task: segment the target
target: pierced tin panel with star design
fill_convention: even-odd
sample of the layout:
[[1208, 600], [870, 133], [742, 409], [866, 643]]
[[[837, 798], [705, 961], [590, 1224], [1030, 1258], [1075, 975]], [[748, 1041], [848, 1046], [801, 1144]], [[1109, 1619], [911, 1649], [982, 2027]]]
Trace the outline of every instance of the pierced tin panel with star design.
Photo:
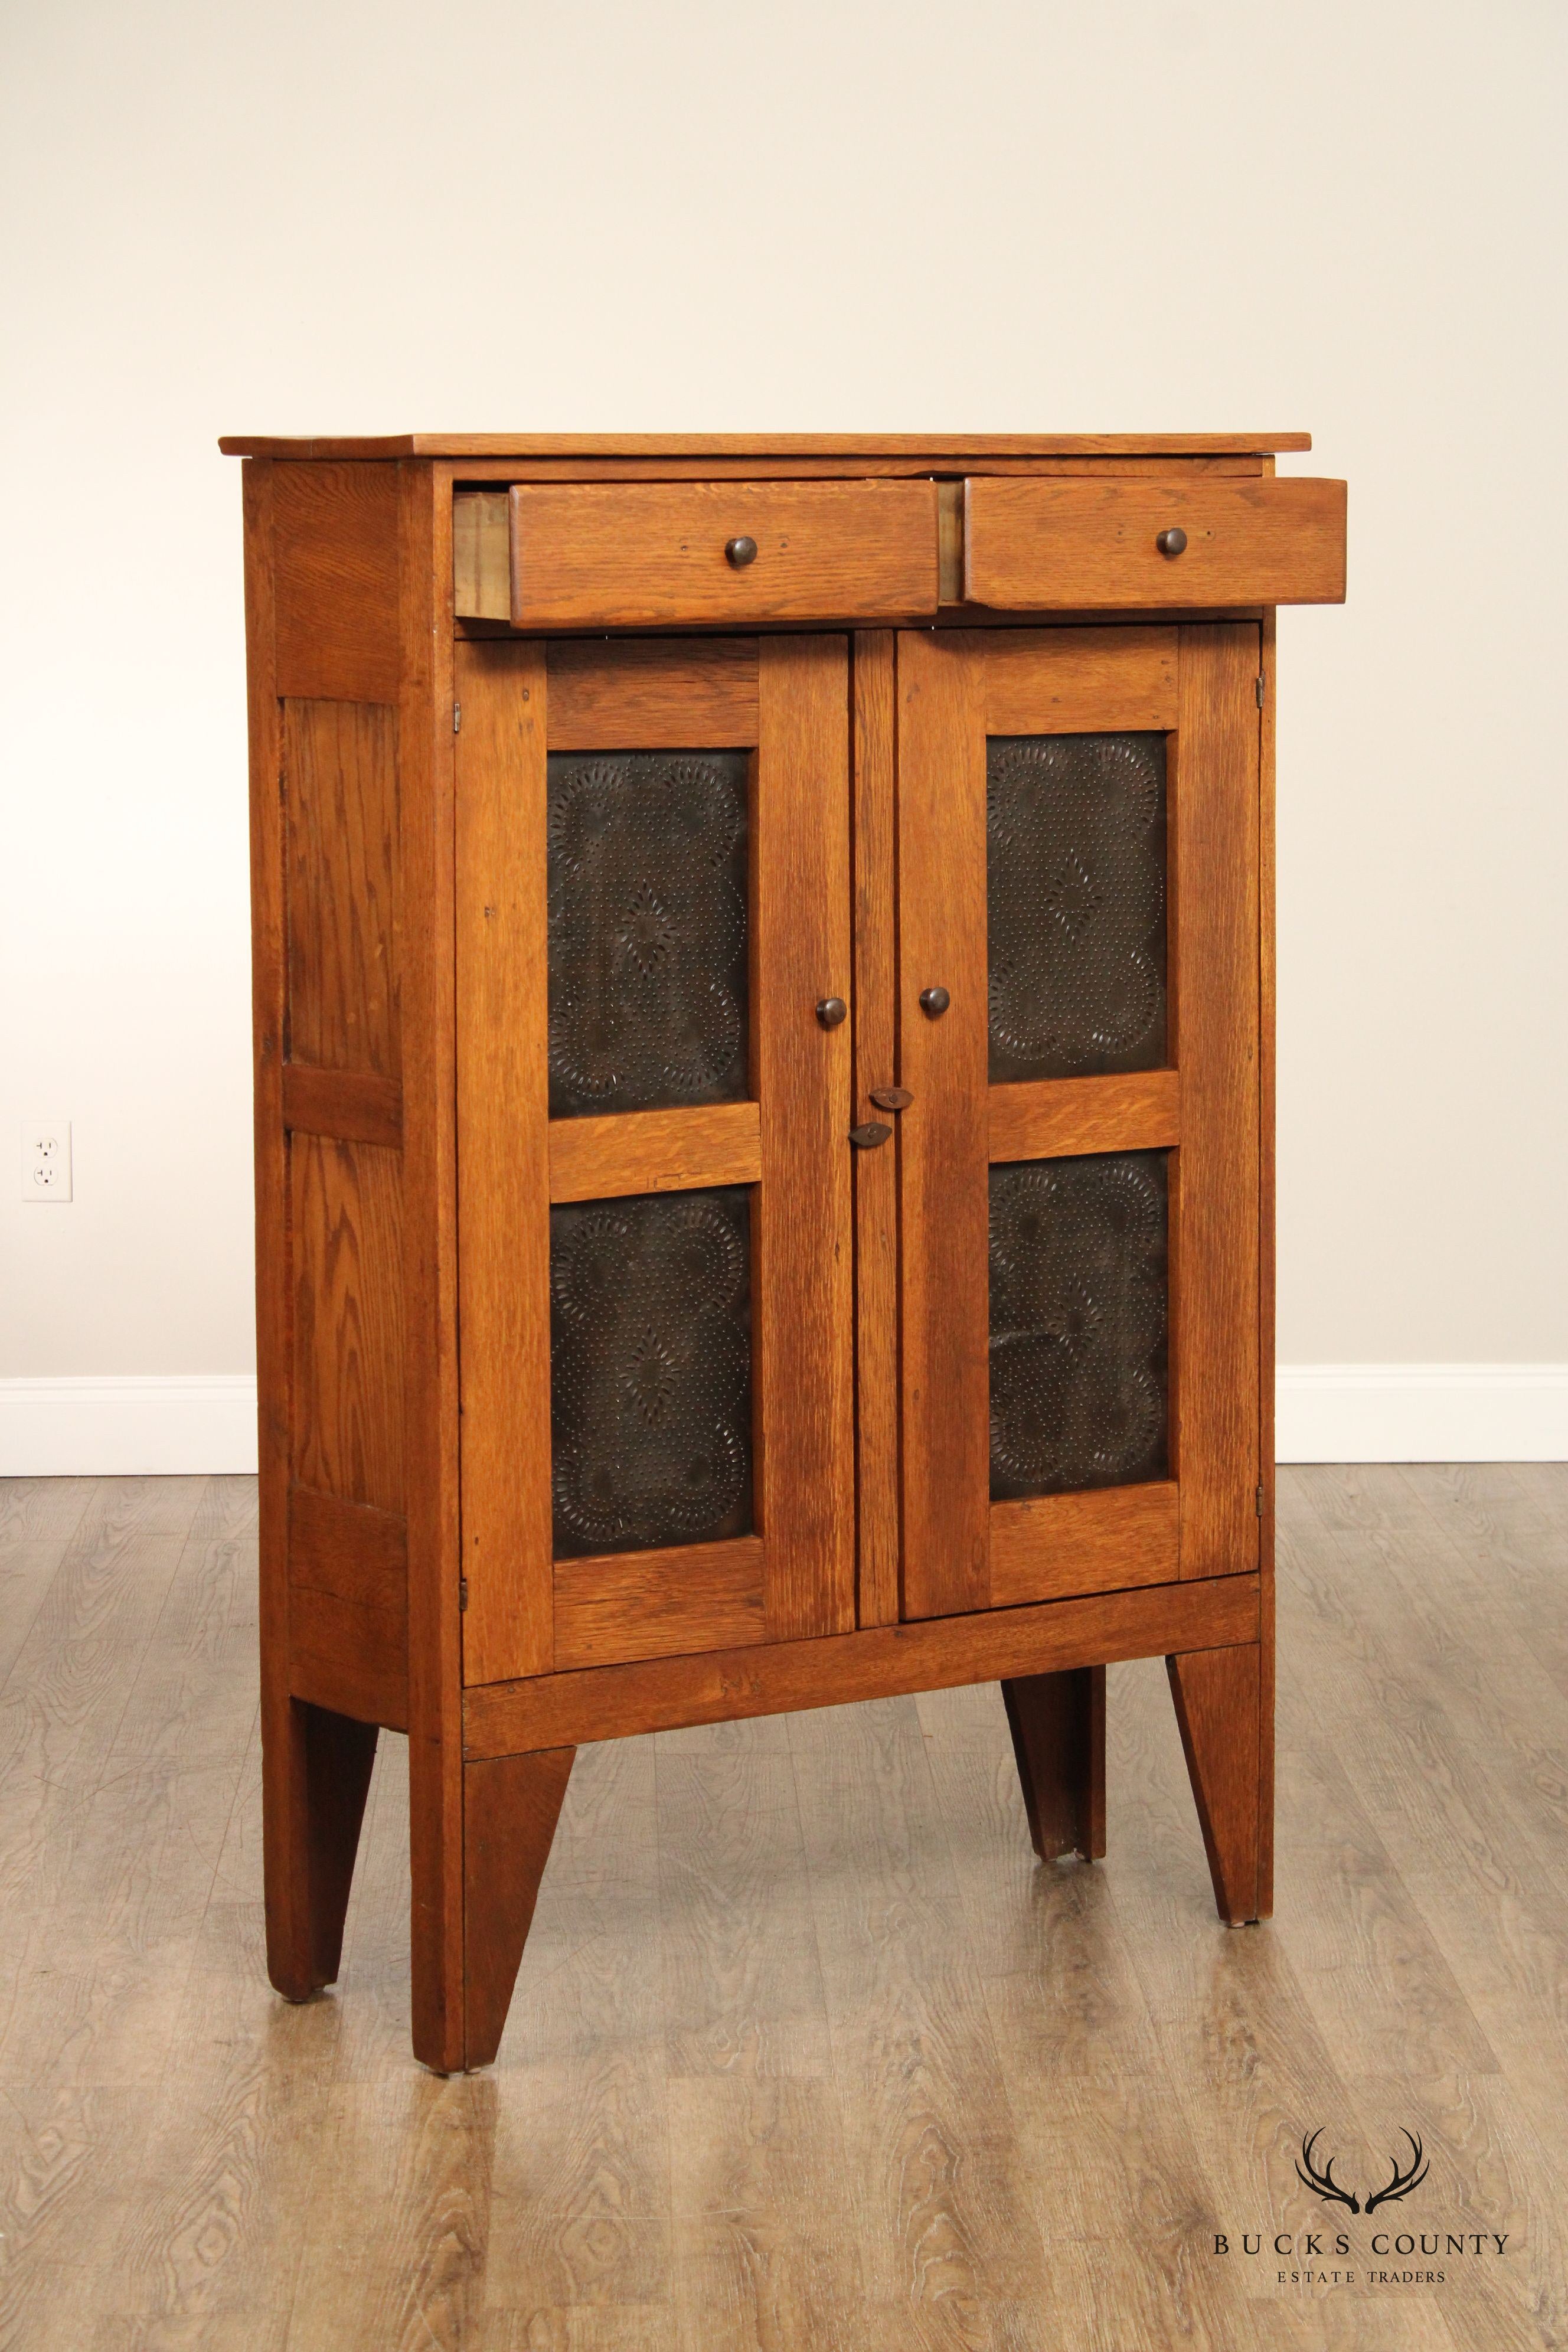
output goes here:
[[991, 1491], [993, 1500], [1163, 1478], [1168, 1467], [1168, 1205], [1166, 1156], [1162, 1151], [1135, 1151], [994, 1166], [991, 1171], [989, 1220]]
[[551, 754], [548, 760], [549, 1024], [550, 1115], [558, 1118], [742, 1099], [747, 1094], [747, 821], [749, 755], [745, 751]]
[[1166, 757], [1163, 733], [1125, 733], [992, 738], [987, 746], [989, 1074], [994, 1083], [1161, 1067], [1166, 1053]]
[[747, 1188], [734, 1187], [553, 1207], [551, 1212], [552, 1407], [554, 1552], [561, 1557], [688, 1544], [746, 1534], [752, 1527], [750, 1223]]

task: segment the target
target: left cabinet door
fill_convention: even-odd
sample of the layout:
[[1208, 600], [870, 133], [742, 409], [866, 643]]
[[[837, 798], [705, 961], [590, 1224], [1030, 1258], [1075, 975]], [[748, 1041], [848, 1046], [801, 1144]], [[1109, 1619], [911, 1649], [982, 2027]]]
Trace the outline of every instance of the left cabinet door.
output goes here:
[[756, 639], [496, 641], [459, 646], [457, 822], [459, 1297], [465, 1680], [472, 1683], [845, 1630], [855, 1622], [849, 1024], [817, 1007], [849, 996], [847, 643], [816, 634]]

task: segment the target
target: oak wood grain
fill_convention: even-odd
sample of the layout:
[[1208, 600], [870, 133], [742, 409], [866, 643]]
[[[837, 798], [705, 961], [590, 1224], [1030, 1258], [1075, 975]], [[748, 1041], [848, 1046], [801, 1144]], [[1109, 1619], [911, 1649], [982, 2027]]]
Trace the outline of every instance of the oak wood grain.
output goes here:
[[459, 1214], [461, 1220], [463, 1557], [469, 1597], [463, 1640], [465, 1678], [472, 1682], [549, 1669], [553, 1644], [549, 1342], [549, 1168], [545, 826], [545, 667], [541, 648], [528, 645], [458, 648], [456, 688], [465, 714], [458, 742], [458, 1047]]
[[557, 1560], [554, 1565], [554, 1654], [557, 1670], [760, 1642], [767, 1638], [763, 1541], [755, 1536], [699, 1545]]
[[1054, 1861], [1075, 1851], [1088, 1861], [1103, 1857], [1106, 1850], [1105, 1794], [1105, 1668], [1084, 1667], [1069, 1673], [1005, 1680], [1001, 1685], [1033, 1846], [1040, 1861]]
[[326, 1068], [367, 1072], [395, 1082], [400, 1071], [398, 995], [398, 816], [397, 711], [381, 703], [284, 699], [281, 709], [281, 774], [287, 824], [288, 1037], [290, 1060]]
[[994, 1605], [1010, 1605], [1082, 1593], [1172, 1581], [1179, 1572], [1179, 1489], [1174, 1481], [1152, 1481], [1146, 1484], [1039, 1496], [990, 1505], [991, 1596]]
[[1230, 1925], [1244, 1924], [1258, 1916], [1258, 1849], [1261, 1816], [1272, 1802], [1272, 1790], [1259, 1790], [1259, 1755], [1261, 1679], [1258, 1643], [1167, 1657], [1168, 1673], [1220, 1916]]
[[405, 1520], [400, 1514], [343, 1500], [295, 1485], [289, 1496], [289, 1574], [291, 1584], [314, 1588], [389, 1610], [406, 1608], [407, 1544]]
[[1122, 625], [1112, 628], [1082, 627], [1072, 631], [1009, 629], [986, 638], [983, 693], [986, 732], [995, 735], [1163, 730], [1175, 725], [1178, 705], [1178, 652], [1175, 628]]
[[426, 466], [399, 467], [400, 868], [405, 926], [401, 975], [404, 1028], [405, 1154], [404, 1286], [408, 1339], [404, 1368], [409, 1558], [409, 1807], [413, 2040], [416, 2056], [436, 2067], [457, 2063], [462, 2045], [461, 1759], [455, 1737], [461, 1693], [458, 1220], [458, 1075], [456, 812], [450, 492]]
[[282, 1084], [282, 1119], [287, 1130], [402, 1149], [402, 1089], [398, 1081], [369, 1073], [319, 1068], [290, 1062], [284, 1066]]
[[[1275, 1750], [1276, 1612], [1275, 1553], [1276, 1500], [1276, 1345], [1277, 908], [1276, 870], [1277, 614], [1272, 606], [1265, 611], [1259, 632], [1258, 879], [1259, 969], [1258, 1041], [1259, 1175], [1258, 1180], [1258, 1360], [1259, 1566], [1263, 1582], [1261, 1655], [1261, 1769], [1265, 1785], [1273, 1785]], [[1272, 1807], [1263, 1816], [1259, 1851], [1259, 1910], [1264, 1916], [1272, 1912], [1275, 1819]]]
[[1119, 454], [1209, 454], [1305, 451], [1312, 446], [1309, 433], [1271, 431], [1205, 434], [868, 435], [865, 434], [589, 434], [447, 435], [417, 433], [373, 436], [282, 437], [232, 436], [219, 437], [224, 454], [326, 460], [345, 457], [399, 457], [571, 456], [721, 457], [763, 455], [812, 455], [852, 458], [881, 455], [929, 457]]
[[1182, 711], [1173, 777], [1173, 901], [1172, 1052], [1182, 1078], [1182, 1142], [1172, 1166], [1173, 1412], [1175, 1474], [1182, 1488], [1182, 1574], [1235, 1573], [1256, 1567], [1259, 1557], [1258, 1481], [1259, 1151], [1258, 744], [1254, 691], [1259, 653], [1258, 630], [1243, 625], [1182, 632]]
[[374, 1147], [299, 1135], [290, 1145], [291, 1237], [293, 1251], [293, 1471], [299, 1483], [328, 1495], [398, 1513], [405, 1501], [402, 1276], [403, 1183], [400, 1154]]
[[[743, 627], [757, 622], [874, 619], [934, 613], [937, 599], [935, 493], [931, 484], [910, 482], [522, 486], [511, 490], [511, 619], [515, 627], [647, 626], [697, 622]], [[755, 542], [755, 558], [739, 568], [726, 560], [726, 545], [740, 537]]]
[[[891, 632], [865, 632], [853, 638], [853, 727], [854, 1057], [853, 1118], [858, 1123], [885, 1117], [871, 1092], [892, 1086], [897, 1069], [896, 704], [896, 638]], [[899, 1165], [897, 1147], [855, 1156], [856, 1413], [858, 1623], [892, 1623], [900, 1615]]]
[[[902, 1402], [903, 1612], [911, 1618], [947, 1615], [987, 1601], [989, 1454], [985, 768], [981, 662], [968, 633], [899, 637], [898, 867], [899, 878], [898, 1083], [915, 1097], [899, 1119]], [[945, 988], [952, 1003], [938, 1019], [921, 1010], [923, 991]]]
[[759, 1102], [763, 1174], [753, 1229], [753, 1384], [759, 1531], [767, 1546], [766, 1607], [770, 1639], [840, 1632], [855, 1622], [853, 1208], [847, 1138], [852, 1076], [848, 1024], [826, 1030], [815, 1016], [819, 1000], [850, 993], [848, 648], [841, 636], [777, 636], [758, 646], [760, 743], [752, 828], [752, 1063]]
[[992, 1163], [1083, 1153], [1158, 1149], [1177, 1145], [1181, 1139], [1181, 1077], [1176, 1070], [1152, 1071], [994, 1085], [987, 1091], [988, 1154]]
[[1243, 1576], [1125, 1591], [795, 1642], [770, 1642], [760, 1648], [595, 1669], [468, 1689], [465, 1704], [465, 1750], [472, 1758], [626, 1734], [823, 1706], [1184, 1649], [1257, 1639], [1258, 1580]]
[[[971, 477], [966, 484], [964, 580], [967, 597], [990, 606], [1019, 610], [1215, 606], [1342, 602], [1345, 592], [1345, 484], [1301, 478], [1226, 483], [1047, 483]], [[1155, 542], [1172, 526], [1185, 530], [1185, 551], [1168, 558]]]
[[563, 638], [551, 641], [545, 653], [549, 695], [549, 743], [551, 750], [703, 749], [750, 747], [757, 741], [758, 710], [755, 639], [728, 635], [707, 639], [618, 640]]
[[464, 1769], [466, 2064], [488, 2065], [497, 2055], [515, 1980], [574, 1759], [573, 1748], [468, 1764]]
[[668, 1190], [756, 1183], [763, 1173], [760, 1112], [754, 1100], [681, 1108], [552, 1120], [549, 1128], [549, 1197], [555, 1202], [609, 1198]]
[[272, 483], [277, 693], [282, 697], [331, 698], [357, 704], [388, 704], [397, 700], [401, 681], [399, 638], [399, 479], [396, 467], [362, 463], [285, 464], [275, 466]]
[[308, 1875], [294, 1832], [297, 1812], [289, 1780], [299, 1764], [289, 1672], [288, 1570], [288, 1493], [292, 1474], [293, 1275], [290, 1258], [291, 1152], [284, 1120], [282, 1078], [288, 1039], [288, 837], [284, 806], [277, 660], [273, 465], [251, 460], [243, 469], [252, 969], [256, 1297], [258, 1433], [259, 1618], [266, 1901], [269, 1962], [295, 1979], [309, 1971]]

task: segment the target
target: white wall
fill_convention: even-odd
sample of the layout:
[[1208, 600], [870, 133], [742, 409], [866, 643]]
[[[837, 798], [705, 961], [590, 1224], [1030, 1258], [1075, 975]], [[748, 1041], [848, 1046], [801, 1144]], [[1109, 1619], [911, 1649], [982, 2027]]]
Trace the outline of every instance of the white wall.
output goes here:
[[263, 0], [248, 8], [57, 0], [6, 14], [0, 165], [6, 185], [0, 732], [5, 783], [0, 1169], [34, 1112], [75, 1121], [75, 1202], [23, 1208], [14, 1174], [0, 1185], [5, 1376], [237, 1374], [250, 1366], [247, 964], [238, 467], [216, 454], [218, 431], [569, 428], [1310, 428], [1315, 455], [1285, 464], [1351, 478], [1351, 604], [1281, 621], [1280, 1355], [1294, 1364], [1565, 1364], [1564, 1100], [1561, 130], [1565, 14], [1555, 3], [1289, 5], [970, 0], [965, 6], [514, 5]]

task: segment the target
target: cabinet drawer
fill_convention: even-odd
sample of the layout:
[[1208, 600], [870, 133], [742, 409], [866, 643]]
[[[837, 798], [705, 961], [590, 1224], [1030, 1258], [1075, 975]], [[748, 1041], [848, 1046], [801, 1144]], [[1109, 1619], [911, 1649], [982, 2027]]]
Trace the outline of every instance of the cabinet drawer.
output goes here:
[[[1333, 480], [1271, 478], [1227, 481], [1090, 481], [974, 478], [965, 483], [964, 592], [968, 601], [1004, 610], [1161, 609], [1342, 602], [1345, 593], [1345, 484]], [[1185, 534], [1180, 552], [1163, 552], [1162, 534]]]
[[[516, 486], [510, 494], [510, 619], [516, 627], [630, 626], [912, 617], [934, 612], [937, 601], [937, 536], [935, 484], [926, 480], [814, 484], [761, 483]], [[739, 564], [725, 552], [736, 541], [754, 544], [755, 555]]]

